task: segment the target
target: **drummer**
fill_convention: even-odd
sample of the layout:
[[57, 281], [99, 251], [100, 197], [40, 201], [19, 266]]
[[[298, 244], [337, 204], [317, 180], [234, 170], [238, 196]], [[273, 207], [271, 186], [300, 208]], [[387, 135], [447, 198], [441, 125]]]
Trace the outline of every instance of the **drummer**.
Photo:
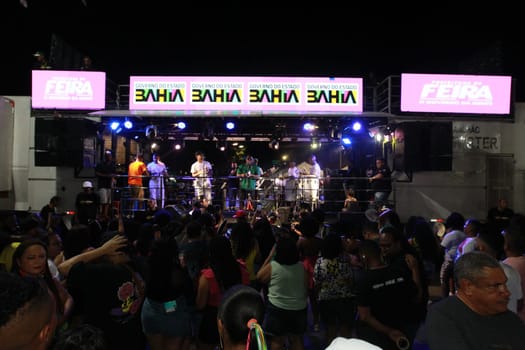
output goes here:
[[297, 191], [298, 181], [300, 174], [299, 168], [297, 166], [296, 162], [290, 161], [288, 164], [287, 176], [284, 180], [284, 185], [285, 191], [284, 195], [285, 205], [290, 207], [295, 205], [297, 198]]
[[312, 207], [315, 207], [317, 202], [319, 198], [319, 191], [321, 176], [321, 169], [315, 154], [310, 154], [306, 162], [306, 166], [301, 169], [301, 174], [304, 175], [302, 179], [300, 184], [301, 190], [301, 196], [303, 200], [312, 204]]
[[321, 177], [321, 169], [319, 163], [318, 163], [315, 155], [313, 154], [312, 154], [308, 157], [307, 162], [310, 166], [309, 173], [309, 175], [313, 175], [317, 178], [320, 179]]

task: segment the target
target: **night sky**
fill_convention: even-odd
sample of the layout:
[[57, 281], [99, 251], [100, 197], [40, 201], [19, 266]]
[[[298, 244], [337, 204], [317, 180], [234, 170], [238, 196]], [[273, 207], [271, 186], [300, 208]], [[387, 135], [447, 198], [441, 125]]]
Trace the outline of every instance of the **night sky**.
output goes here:
[[30, 95], [30, 71], [34, 59], [31, 55], [38, 50], [49, 52], [52, 34], [58, 37], [70, 52], [90, 55], [98, 69], [106, 71], [109, 78], [117, 84], [127, 84], [130, 75], [204, 75], [362, 77], [368, 81], [379, 80], [402, 72], [504, 75], [511, 75], [517, 79], [517, 100], [525, 100], [525, 85], [523, 40], [514, 40], [520, 22], [506, 15], [513, 10], [505, 8], [481, 8], [460, 10], [455, 4], [430, 3], [411, 8], [406, 5], [358, 5], [352, 2], [288, 2], [194, 1], [186, 3], [86, 0], [87, 7], [79, 0], [28, 0], [28, 8], [23, 7], [18, 0], [5, 0], [3, 4], [1, 27], [3, 35], [3, 46], [0, 64], [5, 68], [0, 80], [0, 95]]

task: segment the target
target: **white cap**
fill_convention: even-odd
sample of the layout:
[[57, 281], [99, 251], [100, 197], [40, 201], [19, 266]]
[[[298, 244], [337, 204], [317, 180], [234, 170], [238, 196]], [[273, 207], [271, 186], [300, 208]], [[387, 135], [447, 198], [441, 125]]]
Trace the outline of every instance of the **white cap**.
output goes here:
[[373, 344], [367, 342], [363, 340], [355, 338], [350, 338], [336, 337], [331, 343], [325, 350], [381, 350], [381, 348]]
[[82, 188], [93, 188], [92, 182], [90, 181], [84, 181], [82, 185]]

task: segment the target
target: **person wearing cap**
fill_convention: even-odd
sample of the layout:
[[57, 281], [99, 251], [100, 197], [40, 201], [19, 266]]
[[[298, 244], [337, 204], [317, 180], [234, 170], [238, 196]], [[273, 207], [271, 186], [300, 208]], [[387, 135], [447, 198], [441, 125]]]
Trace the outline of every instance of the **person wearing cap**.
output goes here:
[[76, 197], [75, 204], [76, 210], [74, 220], [75, 223], [80, 224], [89, 225], [92, 221], [96, 220], [99, 208], [100, 201], [97, 193], [93, 191], [93, 186], [91, 181], [84, 181], [82, 184], [82, 191], [78, 193]]
[[245, 160], [245, 163], [238, 166], [237, 171], [237, 175], [240, 179], [240, 184], [239, 201], [240, 209], [245, 209], [250, 207], [251, 203], [250, 199], [255, 199], [255, 195], [256, 183], [262, 174], [261, 172], [261, 168], [256, 165], [254, 156], [248, 155]]
[[32, 67], [35, 69], [52, 69], [45, 53], [41, 51], [38, 51], [33, 54], [36, 60]]

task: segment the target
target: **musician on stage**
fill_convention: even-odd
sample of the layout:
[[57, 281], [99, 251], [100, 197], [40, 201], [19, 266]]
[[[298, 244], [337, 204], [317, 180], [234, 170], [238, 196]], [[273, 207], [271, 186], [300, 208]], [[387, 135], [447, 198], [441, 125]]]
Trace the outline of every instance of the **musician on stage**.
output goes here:
[[253, 200], [255, 195], [256, 182], [262, 174], [261, 172], [261, 168], [256, 165], [254, 157], [248, 154], [245, 159], [245, 163], [238, 166], [237, 171], [237, 175], [240, 179], [239, 204], [241, 210], [245, 210], [254, 209], [253, 207], [249, 207], [255, 205], [249, 201], [249, 199]]
[[195, 154], [196, 160], [191, 166], [190, 170], [192, 177], [195, 178], [194, 182], [195, 198], [198, 199], [204, 196], [210, 203], [212, 200], [212, 190], [211, 179], [213, 175], [212, 164], [205, 160], [205, 156], [203, 152], [197, 151]]
[[236, 208], [236, 204], [239, 187], [239, 179], [237, 176], [238, 163], [233, 158], [230, 163], [230, 166], [228, 174], [226, 199], [225, 208], [227, 210], [233, 210]]
[[321, 177], [321, 169], [315, 155], [311, 154], [308, 158], [306, 162], [306, 166], [301, 169], [301, 177], [300, 182], [301, 192], [301, 196], [305, 202], [310, 202], [314, 208], [317, 204], [319, 199], [319, 192]]
[[295, 206], [295, 203], [297, 199], [297, 192], [298, 180], [300, 176], [300, 172], [299, 169], [294, 161], [290, 161], [288, 164], [287, 176], [284, 182], [284, 186], [285, 190], [284, 194], [284, 198], [286, 206], [290, 206], [291, 207]]

